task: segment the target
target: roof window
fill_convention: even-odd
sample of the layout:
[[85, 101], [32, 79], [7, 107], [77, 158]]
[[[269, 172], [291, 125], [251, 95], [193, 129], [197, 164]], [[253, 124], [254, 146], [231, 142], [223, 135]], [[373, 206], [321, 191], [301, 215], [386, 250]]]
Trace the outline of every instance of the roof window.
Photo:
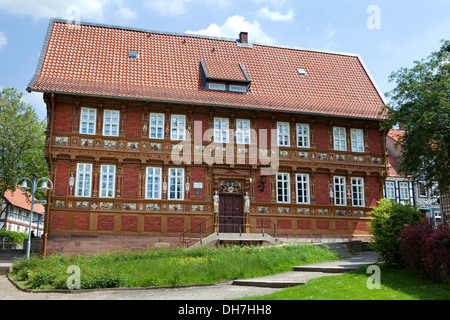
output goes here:
[[127, 57], [132, 58], [138, 59], [139, 57], [139, 53], [136, 51], [129, 51], [129, 56]]
[[298, 68], [300, 69], [297, 69], [299, 74], [303, 76], [307, 76], [308, 75], [305, 69], [304, 69]]

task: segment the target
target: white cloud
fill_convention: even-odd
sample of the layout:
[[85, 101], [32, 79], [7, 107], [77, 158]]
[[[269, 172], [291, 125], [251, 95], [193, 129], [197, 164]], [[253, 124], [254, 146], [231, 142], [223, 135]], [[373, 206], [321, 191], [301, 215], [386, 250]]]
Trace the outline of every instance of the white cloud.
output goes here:
[[261, 17], [269, 19], [272, 21], [290, 21], [294, 20], [295, 13], [293, 8], [292, 10], [292, 8], [285, 14], [280, 13], [280, 11], [270, 11], [268, 7], [265, 7], [258, 10], [256, 14]]
[[329, 23], [327, 27], [327, 37], [331, 38], [332, 37], [336, 34], [337, 30], [335, 28], [332, 23]]
[[90, 20], [103, 21], [105, 14], [117, 13], [123, 18], [131, 19], [136, 17], [136, 13], [125, 7], [122, 0], [80, 0], [75, 2], [71, 0], [0, 0], [0, 8], [12, 15], [17, 16], [30, 16], [36, 20], [54, 17], [67, 19], [72, 18], [83, 20]]
[[133, 20], [137, 18], [137, 13], [125, 7], [120, 7], [118, 10], [119, 15], [124, 19], [127, 20]]
[[213, 6], [218, 6], [222, 8], [228, 7], [232, 4], [232, 0], [202, 0], [206, 5]]
[[7, 37], [1, 30], [0, 32], [0, 49], [3, 49], [1, 48], [7, 45]]
[[249, 42], [256, 42], [268, 44], [272, 44], [275, 42], [274, 38], [270, 37], [263, 31], [259, 22], [254, 20], [253, 23], [246, 21], [244, 17], [237, 15], [236, 16], [230, 17], [227, 20], [221, 27], [216, 24], [212, 24], [205, 29], [196, 31], [187, 30], [186, 33], [219, 37], [234, 38], [238, 38], [240, 32], [244, 31], [249, 33]]
[[187, 11], [186, 3], [192, 2], [190, 0], [147, 0], [143, 6], [149, 8], [153, 11], [160, 15], [164, 16], [168, 16], [172, 17], [181, 15], [186, 13]]
[[259, 5], [263, 3], [268, 3], [272, 6], [281, 7], [287, 3], [287, 0], [251, 0], [251, 2], [252, 2]]
[[44, 120], [47, 115], [46, 109], [46, 105], [43, 99], [43, 93], [34, 92], [28, 93], [29, 92], [24, 92], [21, 100], [26, 103], [29, 104], [34, 107], [34, 109], [40, 120]]

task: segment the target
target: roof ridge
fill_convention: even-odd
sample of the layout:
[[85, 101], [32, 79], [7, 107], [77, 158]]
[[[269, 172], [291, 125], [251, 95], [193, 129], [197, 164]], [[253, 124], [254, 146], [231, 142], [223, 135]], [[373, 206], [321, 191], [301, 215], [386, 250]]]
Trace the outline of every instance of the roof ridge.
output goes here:
[[[75, 23], [79, 25], [95, 27], [115, 29], [122, 30], [156, 34], [173, 36], [177, 36], [213, 40], [233, 42], [239, 42], [238, 38], [233, 39], [233, 38], [222, 37], [212, 36], [190, 33], [184, 32], [186, 33], [163, 31], [155, 30], [133, 27], [129, 27], [116, 25], [112, 25], [93, 22], [83, 21], [79, 21]], [[321, 53], [327, 54], [338, 55], [353, 57], [357, 57], [360, 55], [353, 53], [337, 52], [333, 51], [317, 49], [305, 48], [293, 46], [272, 44], [260, 42], [253, 42], [250, 44], [254, 45], [270, 47], [282, 49], [302, 51]], [[58, 18], [51, 18], [50, 23], [56, 23], [75, 24], [70, 22], [66, 19]]]

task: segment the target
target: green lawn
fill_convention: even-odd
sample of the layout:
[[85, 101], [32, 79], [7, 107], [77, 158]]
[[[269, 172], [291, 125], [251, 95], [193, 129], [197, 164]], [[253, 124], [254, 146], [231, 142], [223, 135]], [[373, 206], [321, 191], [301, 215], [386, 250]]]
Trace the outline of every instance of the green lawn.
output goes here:
[[416, 274], [412, 272], [399, 270], [386, 267], [381, 265], [380, 289], [368, 289], [367, 284], [368, 277], [372, 275], [366, 273], [367, 268], [363, 267], [356, 271], [335, 276], [330, 276], [314, 279], [310, 281], [305, 285], [285, 289], [269, 295], [253, 298], [247, 300], [450, 300], [450, 281], [446, 281], [442, 284], [436, 284], [429, 280], [422, 279]]
[[337, 255], [325, 247], [310, 245], [292, 245], [277, 247], [234, 247], [166, 250], [155, 250], [144, 252], [131, 252], [95, 255], [95, 256], [78, 255], [74, 256], [54, 256], [46, 258], [34, 258], [16, 263], [13, 267], [13, 278], [21, 283], [25, 287], [33, 289], [67, 289], [68, 267], [74, 265], [80, 268], [81, 289], [99, 288], [134, 287], [165, 286], [195, 284], [213, 283], [227, 280], [249, 278], [290, 271], [294, 265], [302, 265], [338, 259]]

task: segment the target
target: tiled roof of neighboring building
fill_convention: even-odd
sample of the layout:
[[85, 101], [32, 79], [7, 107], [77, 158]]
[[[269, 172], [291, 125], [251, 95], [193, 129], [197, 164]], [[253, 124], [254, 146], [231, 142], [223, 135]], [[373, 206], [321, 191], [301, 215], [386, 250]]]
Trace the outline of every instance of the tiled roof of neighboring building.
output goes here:
[[[359, 55], [346, 54], [255, 44], [241, 46], [238, 40], [222, 39], [195, 35], [175, 34], [86, 23], [78, 25], [67, 24], [64, 20], [51, 19], [49, 27], [36, 73], [29, 85], [27, 91], [49, 92], [156, 101], [169, 101], [179, 103], [200, 104], [260, 110], [266, 110], [371, 119], [382, 119], [380, 112], [385, 102]], [[204, 62], [210, 77], [244, 81], [250, 79], [250, 90], [245, 93], [209, 91], [205, 89], [200, 60]], [[129, 58], [130, 50], [138, 53], [138, 58]], [[300, 74], [298, 69], [303, 69], [307, 74]]]
[[[13, 192], [9, 190], [7, 190], [4, 194], [4, 198], [12, 205], [26, 210], [31, 211], [31, 193], [27, 191], [25, 192], [19, 189], [17, 189]], [[33, 209], [33, 213], [44, 214], [45, 212], [45, 207], [41, 204], [34, 204]]]

